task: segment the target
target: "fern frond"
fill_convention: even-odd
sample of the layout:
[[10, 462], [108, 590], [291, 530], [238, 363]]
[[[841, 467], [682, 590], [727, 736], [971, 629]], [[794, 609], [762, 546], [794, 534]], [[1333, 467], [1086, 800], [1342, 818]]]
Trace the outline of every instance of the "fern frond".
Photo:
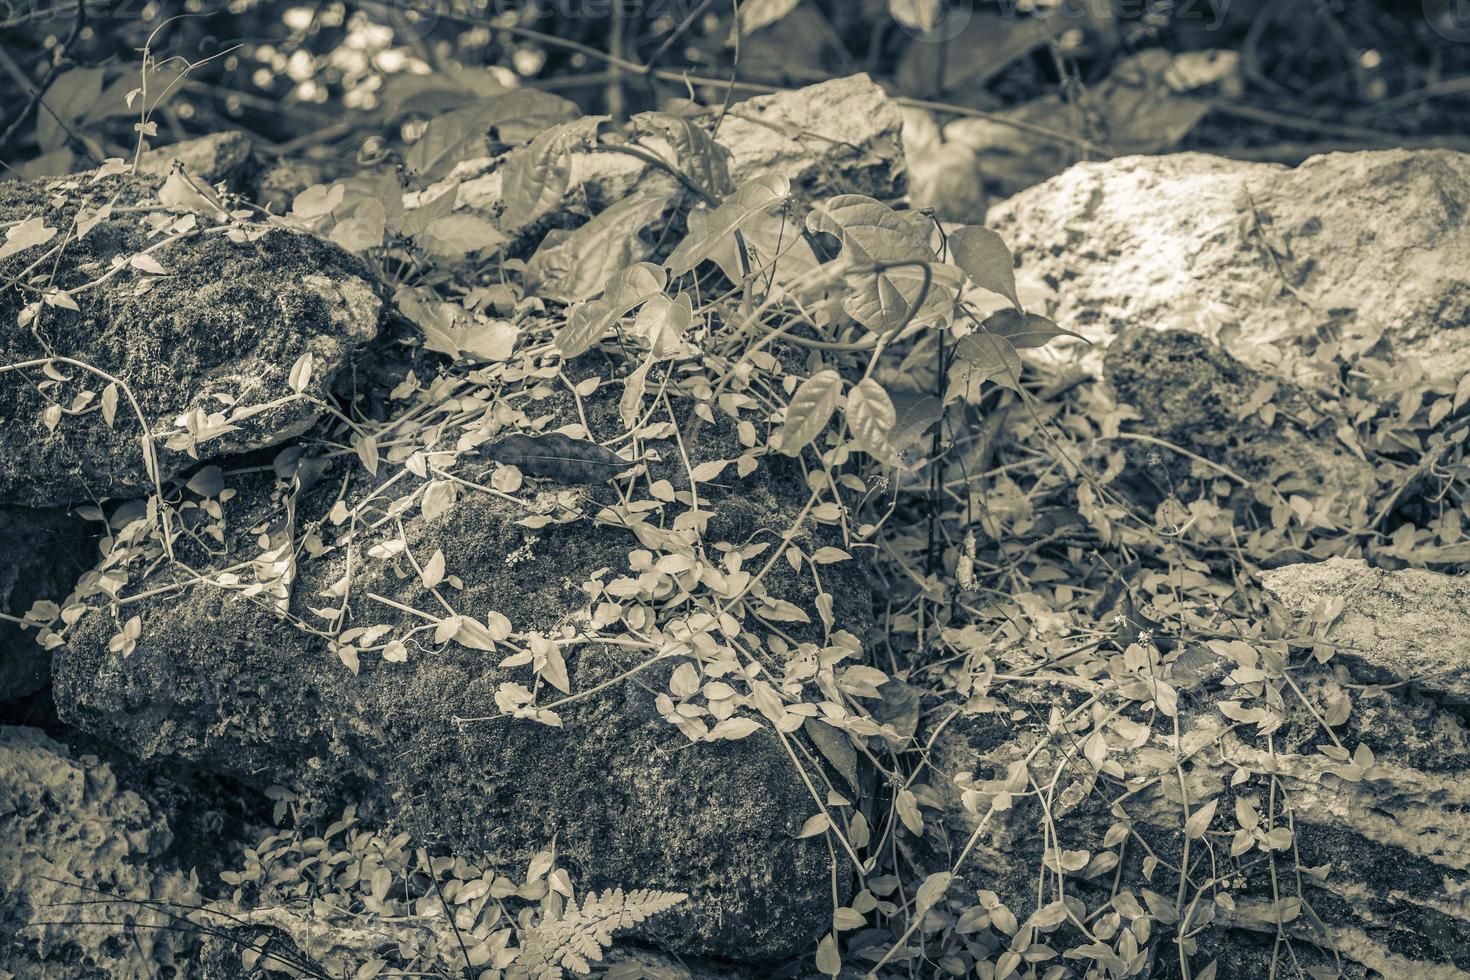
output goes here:
[[626, 894], [620, 887], [586, 896], [579, 907], [575, 901], [569, 902], [560, 919], [543, 922], [522, 934], [519, 955], [510, 968], [509, 980], [563, 980], [567, 969], [578, 975], [591, 973], [591, 963], [601, 960], [616, 931], [634, 926], [659, 913], [667, 911], [688, 898], [687, 894], [640, 888]]

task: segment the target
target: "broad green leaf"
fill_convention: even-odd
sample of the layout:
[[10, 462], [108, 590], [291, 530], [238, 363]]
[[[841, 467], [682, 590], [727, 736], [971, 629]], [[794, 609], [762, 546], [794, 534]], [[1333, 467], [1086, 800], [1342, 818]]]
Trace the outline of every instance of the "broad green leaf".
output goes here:
[[946, 893], [952, 880], [952, 874], [948, 872], [938, 872], [928, 876], [918, 889], [915, 899], [915, 914], [920, 915], [927, 911], [940, 901]]
[[749, 216], [768, 210], [790, 195], [790, 181], [782, 175], [763, 174], [746, 183], [731, 197], [710, 213], [703, 225], [703, 231], [698, 233], [691, 231], [664, 262], [672, 275], [681, 275], [691, 270], [711, 255], [712, 251], [728, 236], [732, 235]]
[[787, 408], [785, 420], [779, 433], [781, 453], [794, 457], [824, 430], [836, 409], [842, 390], [842, 379], [835, 370], [828, 369], [820, 371], [803, 381], [794, 393]]
[[[746, 247], [745, 262], [741, 258], [738, 241], [734, 235], [725, 235], [709, 252], [706, 258], [717, 263], [731, 282], [740, 282], [748, 270], [756, 276], [759, 286], [781, 286], [801, 280], [820, 265], [799, 224], [779, 209], [752, 213], [738, 225], [739, 237]], [[690, 236], [707, 234], [712, 212], [696, 208], [687, 215]]]
[[44, 109], [37, 111], [35, 123], [35, 140], [42, 151], [49, 151], [64, 146], [69, 138], [68, 127], [73, 128], [94, 107], [102, 93], [104, 68], [78, 68], [69, 69], [57, 76], [44, 94]]
[[798, 5], [801, 0], [747, 0], [738, 6], [738, 32], [741, 37], [747, 36], [755, 31], [780, 21]]
[[893, 438], [897, 418], [895, 406], [883, 386], [873, 378], [864, 378], [849, 392], [846, 404], [846, 419], [853, 436], [855, 447], [884, 462], [890, 461], [896, 454]]
[[500, 217], [502, 227], [513, 230], [526, 226], [555, 207], [570, 186], [572, 152], [576, 149], [589, 145], [596, 136], [598, 126], [607, 116], [581, 118], [544, 131], [528, 145], [511, 152], [502, 170], [501, 198], [506, 208]]
[[735, 191], [729, 175], [729, 150], [721, 144], [716, 143], [706, 131], [693, 120], [667, 112], [652, 111], [640, 113], [632, 117], [630, 124], [635, 132], [651, 134], [666, 141], [674, 153], [673, 165], [705, 190], [719, 198], [724, 198]]
[[304, 220], [308, 220], [332, 213], [341, 203], [346, 191], [345, 185], [341, 183], [331, 185], [315, 184], [298, 193], [293, 200], [291, 216]]
[[416, 242], [432, 254], [448, 258], [458, 258], [480, 249], [497, 247], [507, 243], [507, 238], [488, 219], [468, 212], [450, 213], [433, 221], [415, 238]]
[[574, 305], [568, 312], [567, 323], [557, 334], [555, 342], [565, 361], [590, 349], [616, 321], [654, 296], [661, 294], [666, 281], [663, 268], [647, 263], [639, 263], [617, 273], [607, 284], [601, 297]]
[[1219, 799], [1212, 799], [1192, 813], [1185, 822], [1185, 835], [1191, 839], [1198, 839], [1204, 836], [1215, 814]]
[[422, 288], [401, 287], [395, 294], [395, 302], [403, 314], [424, 332], [426, 348], [456, 358], [468, 355], [475, 360], [500, 361], [510, 358], [520, 329], [508, 321], [493, 319], [468, 311], [461, 305], [440, 300], [432, 291]]
[[634, 323], [633, 332], [648, 341], [655, 358], [673, 357], [683, 349], [682, 338], [693, 323], [693, 310], [692, 299], [687, 292], [680, 292], [677, 297], [671, 298], [661, 294], [652, 297], [641, 309]]
[[574, 230], [558, 234], [548, 234], [527, 265], [527, 281], [542, 294], [573, 301], [584, 300], [601, 292], [611, 276], [647, 258], [652, 253], [652, 245], [643, 238], [643, 230], [660, 219], [679, 193], [673, 180], [646, 179], [626, 196]]
[[887, 333], [908, 326], [949, 321], [959, 274], [938, 260], [920, 232], [916, 219], [899, 213], [880, 202], [864, 195], [837, 195], [814, 207], [807, 217], [808, 229], [838, 237], [849, 268], [843, 310], [855, 320], [874, 332]]
[[984, 331], [979, 331], [961, 338], [955, 348], [956, 359], [955, 368], [962, 372], [966, 383], [971, 386], [990, 379], [998, 384], [1014, 388], [1019, 382], [1021, 363], [1017, 351], [1006, 339]]
[[548, 127], [577, 117], [578, 111], [575, 104], [552, 94], [529, 88], [522, 88], [487, 97], [472, 105], [444, 113], [431, 120], [419, 140], [410, 147], [404, 159], [408, 172], [420, 178], [435, 178], [447, 172], [459, 161], [489, 155], [492, 143], [513, 145], [530, 140]]
[[1072, 337], [1086, 341], [1085, 337], [1060, 327], [1047, 317], [1035, 314], [1023, 314], [1015, 310], [1006, 309], [993, 314], [983, 321], [983, 328], [996, 336], [1005, 338], [1015, 349], [1039, 348], [1058, 336]]
[[975, 285], [1005, 297], [1019, 310], [1020, 305], [1015, 282], [1013, 255], [999, 234], [983, 226], [965, 226], [949, 235], [949, 246], [956, 265], [966, 274]]
[[5, 242], [0, 245], [0, 261], [26, 249], [46, 243], [56, 235], [57, 229], [46, 225], [44, 219], [38, 216], [33, 216], [7, 229]]

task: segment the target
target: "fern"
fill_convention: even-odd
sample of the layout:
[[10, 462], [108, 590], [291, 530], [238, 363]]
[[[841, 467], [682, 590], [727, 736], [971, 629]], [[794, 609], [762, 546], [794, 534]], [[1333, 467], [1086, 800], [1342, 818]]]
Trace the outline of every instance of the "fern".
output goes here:
[[631, 927], [684, 901], [688, 895], [642, 888], [625, 894], [621, 888], [587, 895], [579, 908], [575, 900], [569, 902], [561, 917], [554, 920], [544, 920], [521, 935], [519, 956], [509, 970], [509, 980], [562, 980], [567, 970], [584, 976], [591, 972], [590, 962], [601, 960], [605, 949], [610, 946], [614, 931]]

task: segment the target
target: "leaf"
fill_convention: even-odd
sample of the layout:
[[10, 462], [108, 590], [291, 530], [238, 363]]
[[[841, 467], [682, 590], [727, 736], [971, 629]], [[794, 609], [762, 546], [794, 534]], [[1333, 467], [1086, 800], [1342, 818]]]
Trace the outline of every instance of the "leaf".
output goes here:
[[842, 391], [842, 379], [835, 370], [825, 369], [803, 381], [793, 395], [787, 408], [785, 420], [779, 432], [780, 443], [779, 450], [786, 455], [795, 456], [824, 430], [835, 410]]
[[861, 195], [843, 194], [814, 206], [807, 218], [808, 229], [837, 236], [848, 264], [847, 291], [843, 298], [843, 310], [868, 329], [881, 333], [931, 322], [946, 322], [952, 313], [955, 288], [959, 282], [958, 270], [939, 262], [918, 229], [915, 219], [897, 212], [877, 200]]
[[109, 383], [103, 390], [100, 405], [105, 424], [111, 429], [114, 425], [119, 396], [116, 383]]
[[826, 832], [830, 826], [830, 821], [826, 813], [818, 813], [805, 821], [795, 837], [799, 839], [811, 837]]
[[367, 199], [358, 204], [352, 216], [338, 222], [332, 227], [329, 239], [351, 253], [361, 252], [381, 245], [386, 231], [386, 212], [381, 202], [371, 199]]
[[786, 199], [790, 193], [790, 181], [783, 176], [774, 174], [762, 174], [743, 185], [727, 200], [709, 214], [701, 232], [690, 232], [664, 262], [672, 275], [681, 275], [690, 271], [707, 258], [726, 237], [732, 235], [746, 218], [766, 210]]
[[57, 75], [42, 97], [44, 108], [37, 109], [35, 125], [35, 140], [43, 152], [64, 146], [69, 138], [68, 128], [75, 128], [75, 124], [93, 108], [101, 95], [105, 70], [101, 68], [74, 68]]
[[714, 141], [710, 134], [693, 120], [670, 112], [650, 111], [636, 114], [629, 121], [634, 132], [663, 138], [674, 152], [674, 166], [706, 191], [718, 198], [724, 198], [735, 191], [729, 175], [730, 150]]
[[1062, 336], [1075, 338], [1091, 343], [1080, 334], [1061, 328], [1048, 318], [1035, 314], [1023, 314], [1015, 310], [1000, 310], [986, 318], [982, 324], [983, 328], [996, 336], [1005, 338], [1017, 350], [1042, 347], [1052, 339]]
[[43, 218], [38, 216], [29, 218], [9, 228], [6, 233], [6, 240], [0, 247], [0, 261], [19, 252], [45, 243], [55, 236], [57, 229], [46, 225]]
[[693, 302], [690, 294], [681, 291], [676, 297], [670, 298], [661, 294], [652, 296], [641, 309], [632, 328], [634, 333], [648, 341], [655, 358], [673, 357], [686, 350], [681, 341], [693, 322]]
[[425, 519], [432, 521], [445, 514], [454, 503], [456, 493], [455, 484], [447, 480], [435, 480], [428, 484], [421, 499], [421, 510]]
[[167, 270], [153, 256], [139, 252], [129, 257], [129, 266], [145, 273], [157, 275], [167, 275]]
[[489, 458], [509, 466], [515, 466], [528, 475], [547, 478], [562, 484], [602, 483], [635, 465], [596, 443], [569, 437], [559, 432], [533, 436], [522, 434], [508, 436], [481, 448], [482, 453]]
[[716, 724], [706, 737], [708, 741], [727, 740], [739, 740], [745, 738], [761, 729], [761, 724], [749, 718], [729, 718]]
[[946, 0], [888, 0], [888, 8], [891, 16], [900, 24], [909, 29], [927, 35], [937, 30], [943, 21]]
[[659, 221], [677, 197], [678, 188], [672, 181], [649, 180], [578, 228], [559, 235], [548, 234], [527, 264], [527, 281], [543, 294], [571, 301], [582, 301], [605, 291], [609, 278], [652, 255], [653, 245], [644, 239], [643, 230]]
[[1204, 836], [1215, 814], [1219, 799], [1212, 799], [1189, 815], [1185, 825], [1185, 833], [1187, 838], [1198, 839]]
[[955, 346], [956, 367], [960, 368], [968, 385], [978, 384], [986, 380], [992, 380], [999, 384], [1014, 388], [1019, 382], [1021, 363], [1016, 349], [1005, 339], [981, 330], [961, 338]]
[[597, 343], [616, 321], [652, 297], [661, 294], [665, 283], [663, 269], [648, 263], [639, 263], [618, 273], [609, 281], [601, 297], [572, 307], [566, 324], [556, 335], [555, 342], [565, 361], [583, 353]]
[[939, 902], [945, 895], [951, 883], [953, 875], [949, 872], [938, 872], [928, 876], [918, 889], [915, 899], [915, 915], [922, 915]]
[[813, 718], [806, 718], [802, 724], [802, 729], [828, 762], [846, 781], [854, 791], [861, 791], [857, 754], [847, 734], [827, 723]]
[[321, 184], [312, 185], [296, 195], [293, 201], [291, 216], [305, 220], [321, 217], [332, 213], [341, 203], [346, 191], [345, 185], [338, 183], [329, 186]]
[[445, 559], [442, 549], [437, 549], [423, 567], [421, 577], [421, 582], [425, 588], [432, 589], [438, 586], [443, 580], [445, 576]]
[[413, 144], [405, 155], [404, 162], [409, 172], [420, 178], [433, 179], [446, 173], [460, 160], [489, 155], [492, 141], [512, 145], [530, 140], [550, 126], [572, 120], [579, 115], [576, 105], [555, 95], [530, 88], [519, 88], [486, 97], [469, 106], [440, 114], [431, 120], [418, 141]]
[[292, 391], [298, 394], [304, 392], [310, 382], [312, 370], [313, 355], [309, 350], [297, 358], [289, 372], [288, 383]]
[[815, 966], [824, 976], [835, 977], [842, 971], [842, 962], [837, 946], [834, 935], [829, 933], [820, 940], [815, 955]]
[[461, 305], [440, 300], [430, 289], [401, 287], [393, 297], [401, 312], [424, 332], [426, 348], [456, 358], [467, 354], [474, 360], [501, 361], [510, 359], [520, 333], [519, 328], [507, 321], [468, 311]]
[[982, 226], [964, 226], [949, 235], [949, 247], [955, 263], [976, 286], [1007, 298], [1018, 311], [1021, 307], [1016, 287], [1013, 255], [999, 234]]
[[546, 130], [536, 136], [529, 145], [512, 151], [502, 170], [501, 198], [505, 206], [500, 218], [501, 226], [508, 229], [522, 228], [555, 208], [570, 187], [572, 151], [589, 144], [595, 139], [598, 126], [607, 116], [581, 118]]
[[738, 6], [738, 32], [741, 37], [747, 36], [757, 30], [782, 20], [799, 4], [800, 0], [747, 0]]
[[870, 377], [863, 379], [849, 392], [846, 405], [846, 421], [852, 433], [855, 447], [868, 453], [878, 460], [886, 462], [897, 456], [892, 437], [897, 421], [895, 408], [887, 392], [879, 382]]
[[624, 381], [624, 390], [619, 403], [619, 413], [625, 428], [631, 431], [636, 426], [642, 411], [642, 402], [646, 385], [646, 376], [653, 362], [651, 357], [644, 360]]
[[509, 240], [488, 219], [466, 212], [447, 214], [431, 222], [423, 232], [415, 236], [415, 242], [432, 254], [448, 258], [459, 258], [471, 252], [504, 245]]

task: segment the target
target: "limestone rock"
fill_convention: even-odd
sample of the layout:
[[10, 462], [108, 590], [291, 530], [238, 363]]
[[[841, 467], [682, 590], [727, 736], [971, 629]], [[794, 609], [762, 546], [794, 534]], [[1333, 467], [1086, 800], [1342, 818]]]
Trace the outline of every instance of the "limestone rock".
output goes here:
[[1380, 343], [1392, 359], [1416, 358], [1430, 380], [1454, 382], [1470, 368], [1470, 238], [1464, 230], [1470, 206], [1470, 155], [1446, 150], [1388, 150], [1315, 156], [1296, 168], [1239, 162], [1197, 153], [1082, 163], [993, 207], [988, 220], [1015, 251], [1022, 290], [1035, 289], [1045, 298], [1041, 312], [1096, 341], [1108, 342], [1126, 326], [1186, 330], [1215, 338], [1246, 363], [1289, 375], [1314, 373], [1302, 355], [1330, 335], [1340, 337], [1345, 352], [1368, 350]]
[[[142, 631], [126, 656], [111, 648], [117, 626], [105, 610], [86, 614], [56, 658], [56, 699], [63, 718], [144, 758], [175, 756], [259, 786], [282, 784], [301, 794], [304, 806], [327, 814], [345, 799], [361, 804], [365, 818], [396, 824], [416, 839], [511, 874], [522, 874], [532, 854], [553, 844], [581, 890], [642, 887], [686, 892], [692, 899], [660, 918], [659, 933], [675, 951], [758, 961], [798, 953], [830, 925], [832, 858], [821, 838], [794, 839], [816, 805], [781, 742], [766, 728], [738, 741], [692, 744], [656, 710], [678, 658], [646, 665], [655, 649], [563, 640], [573, 702], [559, 708], [560, 727], [502, 716], [496, 697], [503, 682], [533, 684], [528, 666], [501, 666], [507, 647], [491, 652], [433, 638], [441, 607], [403, 556], [383, 561], [383, 550], [401, 537], [393, 518], [364, 529], [418, 483], [380, 488], [340, 457], [295, 503], [295, 524], [321, 536], [298, 560], [287, 620], [276, 615], [266, 594], [212, 586], [165, 590], [135, 607]], [[401, 517], [403, 547], [422, 565], [438, 550], [461, 587], [439, 586], [447, 601], [483, 623], [491, 610], [506, 616], [514, 630], [561, 638], [587, 626], [589, 582], [626, 575], [640, 541], [625, 529], [584, 519], [530, 530], [519, 523], [535, 501], [586, 498], [599, 507], [619, 499], [607, 483], [502, 496], [465, 490], [443, 515], [425, 519], [410, 499], [391, 513]], [[742, 480], [729, 471], [699, 489], [708, 543], [779, 539], [809, 493], [795, 465], [776, 460]], [[260, 556], [257, 529], [279, 512], [281, 490], [268, 473], [225, 477], [232, 490], [225, 543], [212, 554], [181, 541], [186, 564], [208, 575]], [[395, 639], [407, 644], [398, 663], [365, 651], [355, 673], [332, 651], [319, 610], [346, 602], [350, 627], [384, 627], [377, 648]], [[868, 590], [854, 562], [823, 567], [823, 582], [835, 599], [834, 619], [859, 635], [871, 614]], [[734, 424], [723, 416], [688, 442], [692, 463], [738, 455]], [[616, 393], [606, 384], [581, 402], [593, 435], [620, 431]], [[772, 596], [810, 605], [812, 582], [777, 561], [762, 585]], [[578, 418], [578, 406], [564, 390], [545, 389], [528, 409], [562, 424]], [[385, 493], [357, 524], [325, 521], [345, 479], [353, 487], [348, 506]], [[688, 486], [681, 454], [670, 444], [651, 475]], [[456, 467], [455, 476], [483, 487], [492, 483], [494, 463], [476, 458]], [[128, 587], [148, 590], [186, 582], [188, 575], [164, 568]], [[788, 636], [821, 643], [821, 626], [783, 621]], [[795, 541], [809, 552], [829, 536], [807, 529]], [[542, 705], [559, 696], [543, 684]]]
[[[1293, 849], [1276, 858], [1290, 879], [1293, 855], [1303, 869], [1301, 896], [1312, 906], [1285, 926], [1305, 967], [1335, 967], [1334, 947], [1347, 977], [1461, 978], [1470, 975], [1470, 917], [1463, 900], [1470, 865], [1470, 735], [1464, 725], [1465, 587], [1461, 578], [1424, 571], [1383, 572], [1344, 558], [1286, 567], [1265, 573], [1265, 586], [1291, 610], [1310, 611], [1322, 600], [1341, 599], [1342, 611], [1324, 638], [1338, 648], [1327, 665], [1295, 666], [1293, 680], [1313, 709], [1289, 691], [1269, 745], [1252, 723], [1232, 724], [1219, 705], [1241, 695], [1241, 687], [1201, 680], [1180, 661], [1163, 665], [1161, 676], [1179, 689], [1178, 731], [1187, 759], [1182, 769], [1193, 809], [1212, 797], [1218, 801], [1212, 833], [1215, 874], [1223, 879], [1228, 902], [1201, 901], [1195, 971], [1217, 957], [1221, 976], [1267, 976], [1276, 928], [1271, 877], [1255, 839], [1238, 859], [1227, 856], [1238, 824], [1237, 799], [1260, 814], [1260, 827], [1283, 825], [1283, 801], [1289, 801]], [[1012, 808], [990, 815], [963, 876], [969, 887], [995, 890], [1022, 920], [1035, 908], [1037, 869], [1047, 846], [1098, 855], [1117, 804], [1165, 867], [1181, 859], [1182, 798], [1167, 746], [1173, 732], [1168, 718], [1144, 749], [1109, 732], [1110, 755], [1127, 773], [1160, 772], [1157, 780], [1122, 783], [1098, 777], [1074, 744], [1038, 723], [1013, 721], [1020, 714], [1043, 718], [1057, 705], [1063, 712], [1085, 701], [1085, 685], [1039, 684], [1004, 690], [1007, 710], [958, 719], [938, 736], [930, 762], [938, 774], [922, 798], [944, 815], [928, 835], [939, 861], [959, 848], [985, 815], [1010, 766], [1024, 759], [1052, 780], [1046, 814], [1030, 794], [1017, 794]], [[1110, 900], [1115, 874], [1082, 870], [1069, 875], [1067, 890], [1093, 908]], [[1127, 847], [1119, 880], [1135, 892], [1142, 882], [1139, 848]], [[1318, 718], [1334, 704], [1348, 708], [1332, 722], [1335, 740], [1327, 737]], [[1170, 873], [1151, 884], [1172, 904], [1175, 880]], [[1419, 679], [1413, 686], [1394, 683], [1407, 674]], [[1296, 897], [1294, 882], [1277, 886]], [[1265, 820], [1275, 799], [1274, 825]]]
[[[0, 553], [6, 557], [0, 564], [0, 611], [12, 617], [23, 617], [39, 599], [60, 603], [74, 584], [96, 558], [94, 539], [83, 520], [60, 510], [37, 510], [15, 507], [0, 507]], [[36, 632], [7, 621], [0, 621], [0, 701], [26, 696], [44, 687], [50, 678], [50, 654], [35, 642]]]
[[[149, 486], [141, 444], [142, 428], [128, 393], [132, 393], [154, 439], [165, 479], [209, 457], [275, 445], [310, 428], [321, 410], [305, 398], [293, 398], [288, 375], [298, 358], [310, 352], [314, 364], [308, 393], [320, 393], [329, 379], [378, 332], [382, 300], [364, 265], [335, 246], [304, 234], [274, 228], [255, 241], [235, 242], [211, 229], [149, 251], [153, 264], [128, 260], [160, 242], [147, 222], [167, 212], [122, 213], [121, 205], [146, 209], [156, 200], [157, 181], [115, 176], [96, 181], [81, 175], [57, 181], [0, 183], [0, 221], [43, 220], [58, 235], [0, 261], [0, 274], [45, 277], [29, 291], [10, 289], [0, 301], [0, 364], [8, 365], [54, 357], [73, 358], [118, 381], [115, 425], [107, 426], [104, 414], [107, 378], [74, 364], [55, 364], [49, 377], [42, 367], [0, 375], [0, 414], [5, 462], [0, 467], [0, 501], [39, 506], [136, 494]], [[64, 237], [82, 205], [97, 209], [115, 198], [120, 210], [81, 236], [69, 236], [52, 278], [52, 259], [30, 268]], [[17, 320], [25, 305], [39, 300], [42, 287], [68, 289], [78, 310], [42, 303], [24, 326]]]
[[143, 901], [189, 904], [200, 900], [186, 877], [157, 863], [173, 843], [169, 825], [140, 795], [121, 786], [111, 767], [91, 755], [78, 758], [36, 728], [0, 727], [0, 922], [0, 973], [21, 980], [151, 980], [159, 976], [187, 976], [197, 938], [190, 929], [177, 930], [165, 912], [138, 904]]
[[1261, 575], [1267, 590], [1294, 612], [1307, 613], [1324, 600], [1341, 608], [1325, 638], [1342, 646], [1337, 656], [1352, 664], [1355, 671], [1374, 683], [1395, 684], [1411, 679], [1414, 688], [1458, 711], [1470, 703], [1470, 589], [1470, 580], [1418, 569], [1391, 571], [1370, 567], [1360, 559], [1334, 558], [1320, 563], [1289, 565]]

